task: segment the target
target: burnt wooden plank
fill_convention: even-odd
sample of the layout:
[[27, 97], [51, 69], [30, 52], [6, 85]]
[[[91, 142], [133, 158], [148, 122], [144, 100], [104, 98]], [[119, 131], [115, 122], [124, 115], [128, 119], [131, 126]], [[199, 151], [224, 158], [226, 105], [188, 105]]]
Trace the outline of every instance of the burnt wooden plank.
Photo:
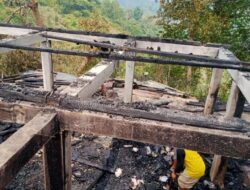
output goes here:
[[111, 116], [104, 114], [84, 113], [64, 112], [59, 112], [59, 114], [61, 125], [66, 127], [66, 130], [76, 131], [87, 134], [101, 135], [146, 143], [168, 145], [175, 147], [186, 148], [208, 153], [218, 153], [232, 157], [249, 157], [250, 155], [249, 149], [250, 143], [250, 139], [248, 136], [241, 133], [207, 129], [203, 129], [185, 125], [180, 125], [164, 122], [159, 122], [139, 119], [135, 120], [127, 118]]
[[146, 119], [158, 121], [175, 123], [176, 124], [189, 125], [206, 128], [226, 130], [230, 131], [249, 132], [249, 123], [243, 120], [237, 119], [225, 119], [215, 116], [205, 116], [186, 112], [180, 111], [163, 109], [159, 109], [155, 111], [146, 111], [135, 109], [129, 104], [121, 104], [117, 106], [103, 103], [99, 103], [95, 101], [81, 101], [77, 98], [68, 96], [62, 97], [59, 95], [47, 96], [47, 92], [42, 92], [31, 89], [17, 89], [12, 86], [9, 89], [8, 85], [0, 85], [0, 97], [10, 98], [12, 100], [20, 100], [29, 101], [42, 104], [43, 105], [49, 105], [65, 109], [72, 110], [85, 110], [105, 113], [109, 114], [118, 115], [125, 117]]
[[[58, 120], [60, 123], [61, 130], [72, 131], [86, 134], [90, 134], [113, 137], [120, 139], [124, 139], [146, 143], [167, 145], [177, 147], [190, 149], [212, 154], [220, 154], [224, 156], [239, 158], [250, 158], [250, 138], [246, 133], [231, 131], [220, 130], [197, 127], [186, 125], [172, 124], [174, 123], [156, 121], [145, 119], [136, 119], [109, 114], [85, 111], [69, 111], [61, 109], [56, 109], [58, 116]], [[22, 108], [27, 110], [31, 113], [37, 111], [38, 109], [42, 110], [45, 108], [34, 105], [28, 105], [19, 101], [19, 109], [14, 110], [15, 114], [12, 119], [16, 120], [14, 116], [18, 117]], [[0, 102], [0, 118], [4, 107], [11, 107], [10, 104], [15, 105], [16, 103]]]
[[49, 111], [45, 111], [38, 114], [29, 122], [10, 137], [6, 141], [0, 145], [0, 189], [2, 189], [14, 178], [17, 173], [33, 156], [51, 137], [51, 136], [55, 134], [56, 130], [54, 126], [54, 120], [56, 116], [56, 113]]

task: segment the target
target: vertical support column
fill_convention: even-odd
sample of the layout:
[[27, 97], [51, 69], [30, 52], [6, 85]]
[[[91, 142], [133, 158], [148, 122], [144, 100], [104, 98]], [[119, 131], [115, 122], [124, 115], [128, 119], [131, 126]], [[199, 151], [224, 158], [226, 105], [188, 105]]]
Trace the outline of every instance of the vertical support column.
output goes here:
[[135, 62], [129, 61], [127, 61], [126, 64], [126, 68], [125, 83], [124, 100], [125, 103], [130, 103], [132, 102], [133, 90], [134, 73]]
[[62, 138], [63, 152], [63, 156], [64, 174], [63, 179], [64, 183], [64, 187], [63, 190], [71, 190], [72, 182], [71, 178], [72, 176], [72, 170], [71, 166], [72, 160], [71, 140], [71, 135], [73, 134], [69, 131], [63, 131], [61, 136]]
[[[213, 114], [215, 105], [221, 83], [223, 71], [222, 69], [213, 69], [213, 71], [210, 84], [208, 95], [206, 101], [204, 110], [204, 114], [207, 115]], [[219, 156], [215, 155], [213, 161], [212, 167], [210, 173], [213, 169], [213, 171], [218, 170], [215, 172], [218, 172], [219, 167], [215, 167], [221, 163], [221, 160], [217, 157]], [[211, 177], [212, 181], [214, 180]]]
[[61, 136], [59, 133], [52, 137], [51, 140], [44, 146], [43, 153], [43, 163], [44, 169], [45, 185], [45, 189], [48, 190], [63, 190], [64, 183], [63, 182], [63, 176], [64, 170], [62, 154], [63, 150], [62, 149], [62, 141]]
[[[235, 117], [241, 117], [242, 114], [244, 109], [245, 99], [235, 82], [233, 82], [232, 85], [230, 95], [227, 104], [225, 118], [228, 119]], [[224, 179], [227, 168], [228, 159], [219, 155], [215, 155], [213, 161], [212, 166], [210, 172], [210, 177], [212, 181], [213, 181], [221, 187], [219, 188], [224, 188]]]
[[207, 115], [213, 114], [214, 110], [214, 108], [216, 101], [218, 93], [221, 83], [223, 71], [222, 69], [213, 69], [212, 77], [211, 80], [208, 95], [206, 101], [204, 110], [204, 114]]
[[71, 178], [72, 174], [71, 161], [71, 132], [65, 131], [64, 132], [56, 134], [56, 136], [51, 139], [44, 147], [43, 152], [44, 150], [43, 157], [44, 168], [45, 180], [45, 189], [48, 190], [71, 190], [71, 182], [72, 184]]
[[[126, 68], [125, 81], [124, 98], [124, 102], [126, 103], [130, 103], [132, 102], [133, 90], [134, 75], [135, 63], [134, 61], [126, 61]], [[133, 47], [135, 47], [136, 43], [130, 40], [128, 43], [128, 46]], [[136, 55], [134, 54], [136, 53], [132, 53], [128, 55], [133, 56]]]
[[[44, 89], [47, 91], [52, 91], [53, 89], [53, 69], [52, 58], [52, 54], [50, 53], [42, 52], [41, 54], [41, 58], [43, 74], [43, 79]], [[46, 41], [41, 43], [41, 47], [47, 47], [45, 48], [51, 47], [51, 41]]]

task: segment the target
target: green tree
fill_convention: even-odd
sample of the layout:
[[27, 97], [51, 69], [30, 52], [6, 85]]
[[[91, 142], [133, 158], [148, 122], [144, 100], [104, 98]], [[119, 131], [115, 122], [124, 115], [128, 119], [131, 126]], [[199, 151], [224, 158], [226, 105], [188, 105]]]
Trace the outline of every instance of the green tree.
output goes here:
[[143, 10], [138, 7], [136, 7], [133, 11], [133, 18], [136, 20], [140, 20], [142, 18], [143, 14]]
[[[249, 60], [250, 42], [250, 35], [249, 31], [250, 29], [250, 0], [192, 0], [187, 1], [179, 0], [161, 0], [160, 5], [160, 10], [158, 15], [159, 19], [159, 23], [163, 28], [161, 34], [163, 37], [170, 38], [186, 39], [197, 40], [206, 43], [206, 42], [223, 43], [230, 44], [233, 51], [240, 59]], [[192, 80], [185, 88], [190, 92], [194, 92], [195, 95], [206, 96], [208, 85], [207, 75], [210, 75], [211, 70], [205, 69], [194, 69]], [[171, 77], [173, 70], [175, 75], [182, 79], [173, 86], [185, 86], [186, 81], [182, 72], [187, 72], [187, 70], [180, 72], [176, 72], [176, 70], [182, 71], [182, 67], [178, 66], [168, 66], [171, 67], [170, 77], [170, 81], [174, 81]], [[228, 75], [226, 81], [223, 85], [222, 89], [229, 89], [224, 87], [229, 85], [230, 78]], [[198, 80], [201, 76], [205, 80]], [[228, 92], [222, 92], [224, 96]], [[200, 83], [206, 83], [205, 85]]]

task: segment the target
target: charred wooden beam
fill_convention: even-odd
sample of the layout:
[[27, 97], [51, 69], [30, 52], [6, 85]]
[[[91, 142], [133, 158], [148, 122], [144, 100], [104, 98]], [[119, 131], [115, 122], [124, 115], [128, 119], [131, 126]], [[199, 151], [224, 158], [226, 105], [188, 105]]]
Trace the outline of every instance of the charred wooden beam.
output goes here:
[[[121, 139], [153, 144], [158, 144], [190, 149], [212, 154], [221, 154], [224, 156], [250, 159], [250, 137], [246, 134], [241, 132], [229, 131], [196, 127], [188, 125], [181, 125], [168, 122], [155, 121], [147, 119], [134, 119], [130, 117], [123, 117], [112, 114], [84, 111], [69, 111], [61, 109], [55, 109], [58, 115], [58, 121], [60, 122], [61, 130], [71, 131], [75, 131], [80, 133], [97, 135], [108, 136]], [[10, 120], [12, 120], [25, 122], [30, 117], [45, 108], [34, 104], [35, 103], [13, 102], [11, 103], [0, 101], [0, 119], [2, 119], [3, 115]], [[23, 116], [28, 113], [28, 118]]]
[[56, 112], [45, 111], [38, 114], [29, 122], [10, 137], [6, 141], [0, 145], [0, 189], [4, 189], [5, 186], [14, 178], [17, 173], [33, 156], [37, 151], [59, 130], [54, 127], [54, 120], [56, 116]]
[[[28, 34], [30, 35], [25, 35], [17, 38], [15, 39], [8, 39], [0, 40], [0, 44], [1, 43], [16, 45], [25, 45], [29, 46], [39, 43], [43, 41], [45, 41], [45, 37], [44, 39], [40, 34]], [[0, 52], [1, 53], [7, 53], [11, 51], [13, 51], [13, 49], [4, 49], [6, 48], [2, 49], [1, 47]]]
[[156, 50], [160, 49], [162, 51], [173, 52], [177, 52], [187, 54], [216, 57], [218, 50], [221, 45], [211, 45], [213, 46], [207, 45], [207, 46], [200, 43], [187, 41], [168, 39], [151, 38], [145, 37], [137, 37], [129, 36], [121, 34], [102, 34], [94, 32], [76, 31], [71, 31], [59, 29], [40, 29], [42, 30], [29, 29], [23, 26], [16, 26], [10, 25], [9, 27], [6, 25], [2, 25], [0, 28], [0, 34], [2, 34], [18, 36], [26, 34], [42, 32], [46, 32], [51, 35], [65, 37], [75, 39], [85, 40], [108, 41], [119, 45], [123, 45], [129, 39], [135, 39], [137, 42], [137, 47], [144, 49], [152, 49]]
[[105, 59], [115, 60], [134, 61], [147, 63], [162, 64], [178, 65], [189, 66], [203, 67], [212, 68], [221, 68], [235, 70], [246, 71], [250, 72], [250, 64], [237, 64], [219, 63], [201, 62], [197, 61], [175, 60], [171, 60], [155, 58], [150, 58], [139, 56], [133, 56], [121, 55], [117, 53], [103, 52], [86, 52], [82, 51], [66, 50], [58, 49], [46, 48], [42, 48], [26, 46], [18, 45], [0, 44], [0, 47], [12, 49], [18, 49], [30, 51], [43, 52], [58, 54], [70, 55], [88, 57], [104, 58]]
[[[197, 41], [185, 40], [181, 40], [165, 38], [150, 37], [142, 36], [131, 36], [124, 34], [110, 34], [98, 32], [94, 32], [78, 30], [71, 30], [52, 28], [47, 28], [28, 26], [17, 25], [2, 23], [0, 23], [0, 27], [15, 28], [30, 30], [30, 32], [38, 31], [43, 32], [52, 32], [69, 34], [88, 35], [95, 36], [111, 38], [115, 38], [127, 40], [128, 39], [132, 39], [130, 38], [137, 40], [154, 42], [169, 43], [179, 44], [188, 45], [199, 46], [204, 45], [201, 42]], [[209, 43], [211, 44], [205, 44], [206, 47], [229, 47], [228, 45], [218, 44], [213, 44]]]
[[23, 89], [13, 86], [1, 84], [0, 87], [0, 97], [6, 98], [10, 100], [18, 100], [32, 102], [43, 105], [49, 105], [65, 109], [72, 110], [85, 110], [99, 112], [109, 114], [119, 115], [125, 117], [135, 118], [140, 119], [147, 119], [157, 121], [168, 122], [185, 125], [189, 125], [206, 128], [215, 129], [227, 130], [232, 131], [249, 132], [249, 128], [250, 124], [244, 120], [236, 119], [227, 120], [214, 116], [206, 116], [189, 113], [180, 111], [163, 109], [159, 109], [155, 111], [150, 111], [150, 112], [137, 109], [134, 109], [131, 104], [127, 104], [119, 103], [115, 105], [108, 104], [104, 102], [103, 103], [99, 103], [95, 101], [81, 101], [75, 97], [67, 96], [61, 97], [60, 95], [56, 94], [49, 96], [47, 92], [43, 92], [30, 89]]
[[[247, 101], [250, 103], [250, 77], [249, 79], [250, 74], [248, 73], [240, 72], [233, 70], [228, 70], [229, 74], [230, 74], [234, 81], [237, 85]], [[235, 60], [237, 61], [238, 59], [233, 53], [226, 49], [221, 48], [223, 49], [219, 50], [222, 52], [223, 58], [224, 59], [231, 60]]]
[[106, 48], [112, 50], [118, 50], [128, 52], [142, 53], [152, 55], [162, 56], [165, 57], [178, 58], [206, 62], [219, 63], [224, 64], [222, 63], [235, 64], [250, 64], [250, 63], [237, 60], [224, 60], [215, 58], [193, 55], [186, 54], [175, 52], [175, 53], [159, 51], [155, 50], [151, 50], [124, 46], [108, 43], [91, 41], [81, 40], [69, 38], [61, 37], [52, 35], [42, 34], [42, 36], [46, 38], [75, 43], [78, 44], [82, 44], [91, 46], [95, 47]]

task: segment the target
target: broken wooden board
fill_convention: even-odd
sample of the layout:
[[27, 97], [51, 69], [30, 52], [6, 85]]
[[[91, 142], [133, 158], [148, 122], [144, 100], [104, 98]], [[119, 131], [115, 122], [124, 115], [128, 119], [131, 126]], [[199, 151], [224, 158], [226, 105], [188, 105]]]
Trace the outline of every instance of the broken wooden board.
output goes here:
[[101, 86], [112, 74], [114, 72], [116, 61], [102, 61], [94, 67], [89, 71], [79, 78], [76, 82], [72, 83], [72, 85], [68, 87], [67, 87], [60, 92], [60, 94], [68, 94], [72, 96], [78, 97], [82, 100], [87, 99], [85, 98], [90, 98]]
[[23, 127], [6, 140], [5, 142], [0, 145], [0, 153], [1, 151], [0, 160], [0, 189], [2, 189], [14, 178], [17, 173], [33, 156], [58, 130], [54, 128], [54, 120], [56, 116], [56, 112], [46, 111], [38, 114], [29, 122]]

